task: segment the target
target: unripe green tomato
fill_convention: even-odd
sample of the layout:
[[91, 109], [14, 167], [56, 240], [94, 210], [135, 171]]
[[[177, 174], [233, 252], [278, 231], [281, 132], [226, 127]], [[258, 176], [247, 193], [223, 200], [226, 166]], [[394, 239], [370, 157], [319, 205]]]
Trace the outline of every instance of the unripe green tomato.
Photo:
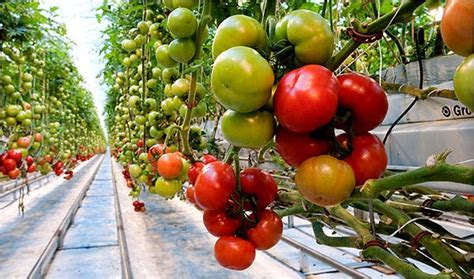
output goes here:
[[181, 191], [182, 186], [178, 179], [171, 180], [167, 180], [161, 177], [160, 177], [156, 180], [155, 185], [155, 193], [165, 198], [171, 198]]
[[204, 98], [207, 92], [207, 90], [202, 83], [198, 82], [196, 85], [196, 93], [198, 97], [202, 99], [203, 98]]
[[26, 119], [21, 122], [23, 127], [30, 127], [32, 124], [32, 120], [30, 119]]
[[152, 69], [152, 78], [159, 80], [161, 77], [162, 72], [160, 68], [155, 67], [153, 68]]
[[145, 153], [142, 153], [140, 154], [138, 159], [143, 162], [147, 162], [148, 161], [148, 157], [147, 153], [143, 152]]
[[141, 21], [137, 24], [137, 28], [140, 34], [145, 35], [148, 33], [149, 29], [149, 25], [145, 21]]
[[148, 111], [152, 111], [156, 109], [157, 107], [157, 103], [155, 99], [151, 98], [147, 98], [145, 101], [145, 104]]
[[17, 105], [8, 105], [6, 108], [6, 113], [8, 117], [13, 117], [17, 115], [21, 110], [21, 106]]
[[5, 121], [8, 127], [12, 127], [16, 126], [17, 122], [15, 118], [13, 117], [7, 117]]
[[219, 55], [214, 64], [211, 75], [211, 83], [212, 91], [218, 100], [224, 107], [243, 113], [255, 111], [265, 105], [271, 97], [272, 88], [274, 80], [274, 76], [272, 68], [268, 62], [256, 51], [248, 47], [237, 46], [227, 50]]
[[[134, 39], [135, 44], [139, 47], [143, 46], [146, 42], [146, 38], [145, 36], [141, 34], [137, 34]], [[141, 55], [136, 54], [139, 56]], [[136, 50], [137, 52], [137, 49]]]
[[138, 125], [145, 125], [146, 121], [146, 117], [142, 115], [137, 115], [135, 118], [135, 123]]
[[137, 95], [134, 95], [130, 96], [128, 103], [131, 108], [135, 108], [135, 109], [139, 107], [138, 105], [141, 100], [140, 97], [136, 96]]
[[131, 164], [130, 166], [129, 164], [129, 172], [131, 177], [136, 178], [141, 174], [141, 169], [139, 165], [135, 164]]
[[244, 15], [234, 15], [227, 18], [218, 26], [212, 45], [212, 53], [213, 59], [217, 58], [219, 54], [235, 46], [245, 46], [259, 50], [265, 48], [267, 41], [267, 37], [261, 23], [251, 17]]
[[179, 73], [177, 69], [175, 68], [164, 68], [162, 72], [162, 78], [163, 82], [169, 84], [173, 83], [173, 81], [179, 77]]
[[151, 136], [156, 139], [158, 140], [162, 138], [164, 134], [164, 132], [163, 131], [158, 129], [154, 126], [152, 126], [149, 131]]
[[157, 120], [159, 119], [160, 115], [158, 112], [154, 111], [150, 112], [148, 116], [148, 120], [151, 125], [156, 125], [158, 121]]
[[122, 49], [123, 49], [128, 52], [132, 52], [133, 51], [137, 48], [137, 44], [134, 40], [126, 39], [121, 42]]
[[32, 86], [32, 83], [30, 82], [25, 82], [21, 84], [22, 88], [26, 91], [27, 91], [31, 90]]
[[186, 63], [188, 62], [194, 57], [196, 49], [193, 39], [186, 38], [184, 39], [174, 39], [169, 45], [169, 54], [171, 58], [175, 61], [182, 63]]
[[22, 76], [22, 81], [27, 82], [32, 82], [33, 78], [33, 76], [29, 73], [24, 73]]
[[240, 113], [230, 110], [228, 110], [222, 117], [221, 125], [222, 133], [225, 139], [231, 144], [238, 147], [257, 149], [264, 147], [274, 136], [275, 122], [273, 115], [269, 112], [265, 111], [258, 111], [247, 113]]
[[131, 54], [133, 55], [130, 55], [129, 60], [131, 64], [131, 65], [135, 64], [139, 61], [139, 57], [135, 54]]
[[149, 79], [146, 84], [148, 88], [152, 89], [157, 87], [158, 83], [158, 80], [153, 78], [151, 79]]
[[12, 94], [11, 97], [12, 99], [16, 101], [21, 99], [22, 96], [20, 92], [16, 92]]
[[197, 28], [197, 20], [193, 12], [186, 8], [177, 8], [169, 14], [167, 22], [167, 26], [173, 38], [188, 38], [193, 36]]
[[179, 78], [173, 83], [171, 87], [172, 95], [180, 97], [187, 96], [190, 88], [190, 83], [188, 79], [184, 78]]
[[5, 110], [2, 108], [0, 108], [0, 120], [2, 120], [6, 119], [7, 115]]
[[170, 46], [166, 44], [163, 44], [165, 45], [161, 45], [156, 51], [155, 54], [157, 62], [164, 67], [168, 68], [171, 67], [175, 66], [177, 64], [176, 61], [171, 58], [170, 53]]
[[15, 116], [17, 117], [15, 117], [18, 122], [22, 122], [23, 120], [27, 119], [27, 113], [25, 111], [21, 111]]
[[125, 57], [122, 62], [124, 66], [128, 66], [127, 67], [131, 65], [132, 63], [129, 57]]
[[5, 86], [4, 87], [4, 91], [9, 95], [13, 94], [16, 91], [14, 85], [10, 84], [9, 84]]
[[459, 101], [465, 105], [474, 113], [474, 53], [465, 58], [456, 70], [453, 78], [454, 86], [455, 93]]
[[199, 2], [198, 0], [174, 0], [172, 1], [174, 9], [181, 7], [182, 7], [186, 8], [191, 9], [197, 6]]
[[8, 75], [3, 75], [2, 78], [2, 83], [3, 85], [7, 85], [12, 84], [12, 78]]
[[166, 84], [164, 88], [164, 93], [166, 97], [173, 97], [174, 95], [172, 89], [172, 84]]
[[149, 147], [153, 146], [153, 145], [157, 144], [157, 140], [153, 138], [148, 138], [145, 142], [146, 146]]

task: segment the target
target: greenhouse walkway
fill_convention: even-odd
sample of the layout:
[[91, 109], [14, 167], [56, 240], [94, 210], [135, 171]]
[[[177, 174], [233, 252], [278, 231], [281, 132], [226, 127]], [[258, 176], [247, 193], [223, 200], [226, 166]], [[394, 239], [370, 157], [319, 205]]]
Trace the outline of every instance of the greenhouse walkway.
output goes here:
[[253, 265], [245, 271], [237, 272], [221, 268], [214, 258], [213, 249], [216, 238], [208, 233], [202, 223], [202, 213], [191, 205], [176, 198], [167, 201], [156, 195], [141, 194], [141, 199], [146, 205], [146, 212], [134, 212], [129, 190], [121, 173], [121, 167], [106, 154], [95, 157], [87, 162], [83, 162], [76, 170], [73, 179], [68, 181], [58, 177], [29, 193], [24, 199], [26, 208], [23, 215], [18, 213], [17, 201], [0, 210], [0, 273], [2, 278], [284, 278], [303, 278], [309, 276], [313, 278], [399, 278], [392, 271], [378, 271], [372, 263], [361, 262], [356, 249], [334, 248], [316, 244], [310, 224], [299, 218], [285, 219], [284, 237], [280, 243], [265, 253], [259, 252]]

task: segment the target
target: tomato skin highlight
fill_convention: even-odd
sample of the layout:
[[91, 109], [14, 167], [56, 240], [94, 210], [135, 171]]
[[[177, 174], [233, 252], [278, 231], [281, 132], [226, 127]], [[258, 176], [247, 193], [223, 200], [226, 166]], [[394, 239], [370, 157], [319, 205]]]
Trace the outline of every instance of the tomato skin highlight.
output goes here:
[[265, 250], [269, 249], [275, 245], [281, 238], [283, 231], [283, 224], [280, 217], [274, 211], [268, 210], [264, 210], [257, 213], [259, 221], [254, 227], [246, 231], [246, 235], [248, 240], [254, 245], [257, 250]]
[[278, 188], [276, 183], [272, 176], [258, 168], [247, 168], [240, 173], [240, 181], [242, 193], [249, 195], [255, 195], [257, 204], [256, 205], [258, 209], [264, 209], [274, 201], [277, 195]]
[[338, 98], [338, 81], [331, 71], [319, 65], [308, 65], [289, 72], [280, 80], [273, 98], [274, 113], [281, 125], [291, 131], [301, 133], [310, 132], [329, 123], [333, 118], [337, 110]]
[[322, 137], [318, 138], [308, 133], [295, 133], [281, 126], [279, 126], [276, 133], [275, 142], [276, 150], [289, 166], [297, 167], [305, 160], [311, 157], [327, 154], [331, 151], [331, 142], [327, 139]]
[[198, 205], [204, 209], [211, 209], [215, 210], [219, 209], [223, 209], [227, 206], [229, 198], [234, 191], [236, 187], [235, 173], [231, 166], [223, 162], [217, 161], [204, 166], [195, 183], [195, 198]]
[[225, 210], [213, 210], [205, 209], [203, 215], [203, 222], [205, 226], [209, 233], [217, 237], [229, 235], [234, 235], [240, 227], [241, 223], [240, 219], [231, 218], [226, 212]]
[[336, 123], [336, 127], [338, 128], [347, 130], [349, 125], [352, 125], [352, 130], [357, 134], [368, 132], [381, 124], [388, 110], [388, 99], [382, 87], [374, 80], [368, 77], [355, 73], [348, 73], [337, 76], [339, 83], [339, 106], [350, 111], [352, 115], [351, 117], [352, 123]]
[[355, 178], [354, 173], [349, 164], [344, 161], [336, 159], [337, 158], [327, 155], [320, 155], [322, 156], [312, 157], [304, 161], [299, 167], [296, 173], [295, 180], [296, 185], [301, 194], [308, 200], [313, 203], [320, 206], [328, 206], [337, 204], [347, 199], [352, 192], [355, 186]]
[[243, 270], [249, 267], [253, 262], [255, 258], [256, 253], [255, 248], [252, 243], [246, 240], [239, 237], [231, 236], [223, 236], [216, 241], [214, 248], [214, 254], [217, 261], [221, 266], [231, 269], [236, 270]]
[[[384, 172], [387, 166], [387, 157], [383, 143], [379, 138], [369, 133], [365, 133], [354, 137], [352, 141], [352, 152], [347, 156], [342, 159], [349, 164], [354, 172], [357, 187], [363, 185], [366, 180], [380, 178]], [[340, 134], [337, 138], [341, 145], [345, 147], [349, 145], [348, 134]]]
[[474, 53], [474, 1], [470, 0], [448, 0], [446, 4], [440, 26], [441, 35], [444, 42], [454, 53], [463, 56], [467, 56]]

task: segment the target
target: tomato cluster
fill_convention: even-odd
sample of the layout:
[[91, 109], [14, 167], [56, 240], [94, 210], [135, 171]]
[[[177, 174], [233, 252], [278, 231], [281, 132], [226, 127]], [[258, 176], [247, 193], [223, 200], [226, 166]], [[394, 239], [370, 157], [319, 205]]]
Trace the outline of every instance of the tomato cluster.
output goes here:
[[[372, 79], [356, 73], [343, 74], [337, 77], [324, 67], [317, 65], [307, 65], [287, 73], [279, 82], [273, 101], [275, 115], [280, 124], [276, 137], [276, 149], [288, 164], [298, 168], [295, 179], [297, 187], [304, 196], [313, 203], [323, 206], [331, 205], [341, 202], [349, 196], [356, 185], [361, 185], [368, 179], [380, 177], [387, 166], [387, 157], [382, 143], [379, 139], [368, 132], [380, 124], [383, 120], [388, 109], [388, 101], [383, 89]], [[334, 128], [344, 129], [346, 133], [335, 137]], [[337, 157], [328, 156], [331, 154]]]
[[217, 261], [224, 267], [236, 270], [242, 270], [248, 268], [253, 262], [255, 258], [255, 250], [266, 250], [274, 246], [281, 238], [283, 227], [280, 217], [273, 211], [266, 208], [273, 202], [277, 195], [277, 186], [272, 176], [258, 168], [248, 168], [240, 172], [238, 181], [233, 168], [224, 162], [212, 160], [212, 162], [194, 163], [189, 172], [190, 181], [195, 186], [188, 187], [186, 191], [187, 200], [204, 210], [203, 215], [203, 222], [209, 233], [219, 238], [214, 247], [214, 253]]

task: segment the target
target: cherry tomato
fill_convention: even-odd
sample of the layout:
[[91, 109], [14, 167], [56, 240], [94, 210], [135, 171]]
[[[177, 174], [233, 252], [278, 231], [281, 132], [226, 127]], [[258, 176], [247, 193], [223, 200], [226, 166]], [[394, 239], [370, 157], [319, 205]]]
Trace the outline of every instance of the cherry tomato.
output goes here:
[[448, 0], [446, 4], [440, 25], [440, 29], [443, 40], [448, 47], [454, 52], [462, 56], [467, 56], [474, 53], [474, 1], [470, 0]]
[[15, 160], [17, 162], [21, 160], [22, 156], [22, 151], [19, 149], [11, 149], [7, 151], [7, 154], [9, 158]]
[[[379, 138], [369, 133], [358, 135], [352, 139], [352, 151], [348, 156], [343, 158], [351, 167], [355, 175], [356, 185], [362, 185], [366, 180], [380, 178], [387, 166], [387, 156], [383, 144]], [[349, 148], [349, 139], [347, 134], [343, 134], [336, 137], [343, 147]]]
[[186, 8], [177, 8], [171, 12], [168, 16], [167, 22], [167, 26], [173, 38], [185, 38], [192, 37], [196, 31], [197, 25], [197, 20], [195, 16], [191, 10]]
[[242, 192], [249, 195], [255, 195], [258, 209], [264, 209], [273, 202], [277, 195], [278, 188], [276, 183], [271, 175], [257, 168], [247, 168], [241, 172], [240, 176], [240, 180], [241, 188]]
[[355, 179], [353, 170], [348, 163], [328, 155], [320, 155], [322, 156], [312, 157], [304, 161], [299, 167], [296, 173], [295, 180], [296, 185], [301, 194], [308, 200], [313, 203], [320, 206], [327, 206], [334, 205], [343, 201], [349, 197], [355, 186]]
[[330, 153], [331, 147], [331, 143], [327, 138], [314, 136], [309, 133], [295, 133], [281, 126], [279, 126], [276, 133], [275, 144], [277, 151], [289, 166], [297, 167], [305, 160], [311, 157]]
[[170, 46], [166, 44], [163, 45], [162, 45], [156, 50], [155, 55], [157, 62], [164, 67], [168, 68], [174, 66], [178, 63], [170, 57]]
[[189, 182], [194, 185], [197, 179], [197, 178], [205, 164], [200, 162], [196, 162], [192, 164], [188, 172], [188, 176]]
[[187, 63], [188, 62], [194, 57], [196, 49], [195, 45], [193, 40], [189, 38], [186, 38], [182, 39], [174, 39], [169, 45], [169, 54], [172, 59], [177, 62], [183, 63]]
[[248, 47], [240, 46], [235, 46], [221, 53], [215, 60], [211, 75], [211, 83], [212, 91], [215, 95], [218, 101], [225, 107], [242, 113], [246, 113], [254, 111], [265, 105], [271, 97], [271, 92], [274, 80], [273, 70], [267, 60], [260, 56], [258, 52]]
[[8, 172], [8, 175], [10, 179], [14, 179], [20, 176], [21, 173], [19, 169], [17, 168], [14, 169]]
[[277, 24], [275, 30], [275, 42], [286, 38], [294, 47], [296, 62], [304, 65], [307, 64], [324, 64], [332, 55], [334, 48], [334, 37], [328, 24], [324, 18], [315, 12], [307, 10], [296, 10], [291, 12], [280, 20]]
[[219, 24], [215, 34], [212, 46], [212, 55], [214, 60], [224, 51], [236, 46], [245, 46], [256, 49], [263, 49], [267, 43], [267, 36], [261, 24], [256, 20], [251, 17], [244, 15], [234, 15], [227, 18]]
[[23, 148], [28, 148], [30, 144], [30, 137], [20, 137], [17, 141], [17, 143], [18, 147]]
[[273, 116], [270, 112], [264, 111], [256, 111], [248, 113], [239, 113], [232, 110], [228, 110], [223, 116], [221, 120], [221, 128], [224, 138], [231, 144], [235, 146], [254, 149], [259, 149], [265, 146], [273, 137], [276, 124]]
[[253, 262], [255, 258], [255, 248], [252, 243], [239, 237], [231, 236], [224, 236], [219, 238], [214, 247], [214, 254], [216, 259], [221, 266], [231, 269], [236, 270], [243, 270], [249, 267]]
[[225, 210], [213, 210], [205, 209], [203, 215], [203, 222], [208, 232], [217, 237], [229, 235], [234, 235], [240, 227], [241, 223], [240, 219], [232, 218], [227, 214]]
[[15, 169], [16, 167], [16, 161], [10, 158], [7, 158], [2, 160], [2, 165], [7, 173]]
[[151, 191], [165, 198], [171, 198], [175, 195], [180, 191], [182, 186], [180, 182], [177, 180], [169, 180], [162, 178], [164, 177], [160, 177], [156, 180], [154, 189]]
[[337, 128], [346, 129], [352, 124], [352, 130], [357, 134], [368, 132], [378, 126], [384, 119], [388, 109], [388, 102], [386, 94], [379, 84], [370, 78], [356, 73], [348, 73], [338, 76], [337, 78], [339, 82], [339, 106], [351, 112], [351, 117], [352, 123], [337, 123]]
[[198, 205], [204, 209], [224, 209], [227, 205], [230, 196], [234, 191], [236, 187], [235, 173], [231, 166], [223, 162], [217, 161], [204, 166], [195, 184], [195, 198]]
[[180, 156], [178, 154], [174, 153], [169, 153], [162, 155], [159, 159], [157, 163], [157, 168], [158, 172], [163, 178], [168, 179], [173, 179], [178, 177], [181, 173], [183, 169], [183, 163]]
[[255, 226], [246, 231], [246, 235], [248, 240], [254, 245], [257, 250], [265, 250], [269, 249], [275, 245], [281, 238], [283, 230], [283, 224], [278, 214], [271, 210], [263, 210], [257, 213], [258, 222]]
[[338, 81], [331, 71], [319, 65], [308, 65], [292, 71], [283, 76], [279, 83], [273, 99], [274, 113], [281, 125], [294, 132], [310, 132], [330, 122], [336, 113], [338, 100]]

